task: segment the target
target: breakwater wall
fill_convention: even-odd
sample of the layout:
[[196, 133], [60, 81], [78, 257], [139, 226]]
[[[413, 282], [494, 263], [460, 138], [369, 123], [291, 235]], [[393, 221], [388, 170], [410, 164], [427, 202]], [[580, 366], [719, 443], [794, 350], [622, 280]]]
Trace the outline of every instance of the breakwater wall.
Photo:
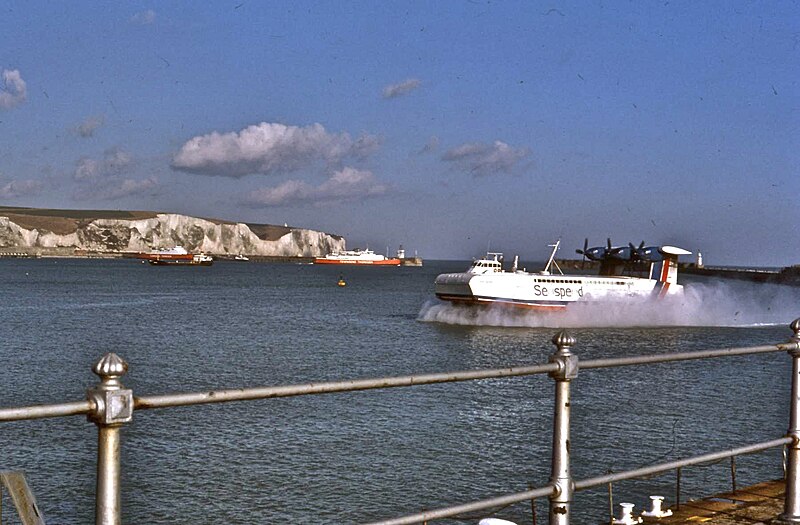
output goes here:
[[[705, 266], [698, 267], [695, 263], [681, 263], [678, 268], [680, 273], [746, 281], [800, 286], [800, 265], [794, 265], [780, 269], [772, 268]], [[593, 272], [598, 270], [600, 264], [595, 261], [586, 261], [571, 259], [557, 259], [556, 263], [565, 271], [578, 271]]]
[[795, 265], [781, 269], [749, 268], [713, 267], [707, 266], [699, 267], [694, 264], [687, 264], [680, 267], [680, 271], [687, 274], [707, 276], [767, 283], [784, 284], [800, 286], [800, 265]]

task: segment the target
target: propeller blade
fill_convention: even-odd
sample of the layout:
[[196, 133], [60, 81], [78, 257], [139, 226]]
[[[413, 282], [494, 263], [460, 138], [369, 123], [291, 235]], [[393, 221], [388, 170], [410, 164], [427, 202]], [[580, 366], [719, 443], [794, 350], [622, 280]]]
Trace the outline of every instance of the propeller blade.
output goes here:
[[586, 253], [588, 249], [588, 238], [585, 238], [585, 240], [583, 250], [576, 249], [576, 253], [581, 254], [582, 256], [582, 261], [586, 262], [587, 255]]

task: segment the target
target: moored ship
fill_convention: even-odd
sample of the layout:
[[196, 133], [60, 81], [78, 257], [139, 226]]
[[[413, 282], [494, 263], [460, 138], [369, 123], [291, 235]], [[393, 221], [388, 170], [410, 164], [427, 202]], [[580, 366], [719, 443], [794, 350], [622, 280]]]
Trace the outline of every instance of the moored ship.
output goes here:
[[208, 266], [213, 263], [213, 257], [202, 253], [198, 254], [192, 254], [188, 252], [183, 247], [177, 246], [170, 249], [150, 252], [141, 254], [138, 257], [148, 262], [152, 265], [195, 265]]
[[355, 250], [335, 252], [322, 257], [314, 258], [314, 264], [337, 264], [360, 265], [387, 266], [400, 266], [401, 262], [400, 258], [390, 258], [383, 255], [374, 253], [373, 251], [368, 249], [362, 250], [357, 249]]
[[[517, 268], [517, 257], [510, 271], [504, 270], [502, 254], [490, 252], [486, 257], [474, 261], [466, 272], [440, 274], [435, 281], [435, 294], [440, 299], [457, 303], [480, 304], [498, 304], [545, 310], [563, 310], [571, 303], [621, 300], [681, 294], [684, 288], [677, 283], [678, 256], [691, 254], [686, 250], [671, 246], [647, 247], [643, 245], [612, 248], [610, 241], [607, 248], [601, 247], [577, 251], [592, 260], [600, 261], [601, 267], [597, 275], [564, 275], [553, 259], [561, 241], [553, 245], [553, 250], [545, 269], [540, 272], [527, 272]], [[550, 270], [554, 266], [559, 274], [553, 274]]]

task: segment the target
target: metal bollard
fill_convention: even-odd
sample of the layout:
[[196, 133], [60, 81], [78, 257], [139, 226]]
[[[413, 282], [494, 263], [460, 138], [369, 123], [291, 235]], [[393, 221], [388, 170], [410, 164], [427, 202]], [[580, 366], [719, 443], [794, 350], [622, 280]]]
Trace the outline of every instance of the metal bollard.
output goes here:
[[558, 370], [549, 374], [556, 381], [555, 392], [553, 431], [552, 460], [550, 482], [554, 487], [554, 494], [550, 496], [549, 507], [549, 525], [569, 525], [570, 517], [570, 508], [574, 486], [570, 470], [570, 381], [578, 376], [578, 357], [571, 353], [570, 349], [575, 343], [575, 339], [565, 331], [561, 331], [554, 336], [552, 341], [557, 347], [556, 352], [549, 357], [549, 362], [559, 364]]
[[128, 366], [126, 362], [114, 353], [107, 353], [94, 366], [92, 371], [101, 378], [100, 384], [93, 389], [87, 390], [87, 397], [94, 407], [86, 417], [98, 426], [98, 447], [96, 493], [96, 525], [121, 525], [120, 480], [120, 426], [132, 420], [133, 408], [133, 398], [132, 391], [123, 387], [119, 378], [127, 372]]
[[784, 512], [775, 519], [772, 523], [800, 523], [800, 318], [793, 320], [790, 326], [794, 333], [792, 337], [788, 343], [795, 345], [788, 352], [792, 359], [792, 381], [790, 415], [790, 424], [786, 435], [794, 439], [788, 447], [788, 454], [786, 472], [786, 483]]

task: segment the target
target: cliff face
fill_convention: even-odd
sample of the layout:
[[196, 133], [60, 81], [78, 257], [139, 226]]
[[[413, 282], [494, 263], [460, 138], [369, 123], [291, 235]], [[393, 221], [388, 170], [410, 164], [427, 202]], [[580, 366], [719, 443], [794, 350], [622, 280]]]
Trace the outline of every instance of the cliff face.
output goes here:
[[148, 252], [152, 250], [182, 246], [191, 252], [204, 252], [212, 254], [241, 254], [271, 256], [319, 256], [345, 248], [345, 238], [313, 230], [261, 225], [249, 226], [243, 223], [229, 223], [173, 214], [154, 214], [150, 217], [129, 219], [99, 218], [66, 219], [73, 225], [64, 227], [64, 217], [59, 217], [57, 225], [50, 229], [42, 216], [26, 217], [0, 211], [0, 248], [33, 250], [43, 252], [62, 252], [66, 249], [85, 251], [114, 252]]

